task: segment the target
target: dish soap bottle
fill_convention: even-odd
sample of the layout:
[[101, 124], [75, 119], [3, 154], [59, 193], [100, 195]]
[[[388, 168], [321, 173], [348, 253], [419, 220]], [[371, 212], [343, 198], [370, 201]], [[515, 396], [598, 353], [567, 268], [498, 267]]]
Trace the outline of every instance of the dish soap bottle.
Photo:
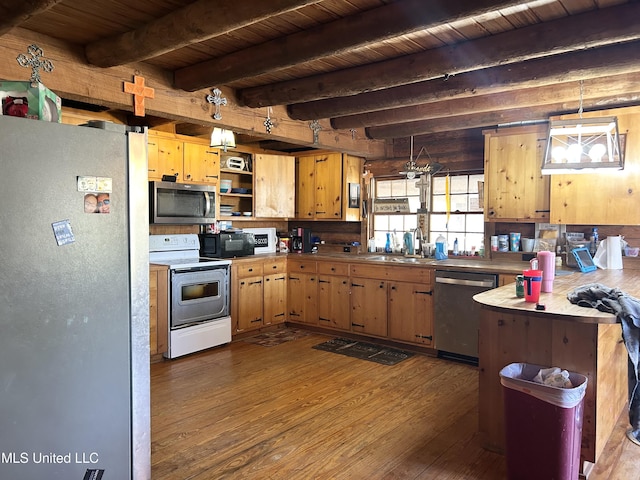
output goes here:
[[455, 238], [453, 246], [453, 255], [457, 256], [459, 253], [458, 243], [458, 239], [456, 238]]
[[446, 246], [446, 239], [441, 235], [439, 235], [436, 240], [436, 245], [435, 256], [436, 260], [443, 260], [448, 258], [448, 256]]
[[390, 253], [392, 252], [391, 243], [391, 235], [388, 231], [388, 233], [386, 233], [386, 240], [385, 247], [384, 249], [385, 253]]

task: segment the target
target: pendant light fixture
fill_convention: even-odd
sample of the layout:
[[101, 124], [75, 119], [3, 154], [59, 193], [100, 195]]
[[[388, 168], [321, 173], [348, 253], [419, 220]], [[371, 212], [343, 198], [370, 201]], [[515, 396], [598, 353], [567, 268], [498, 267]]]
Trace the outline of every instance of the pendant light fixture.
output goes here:
[[210, 146], [216, 148], [222, 148], [225, 153], [228, 148], [236, 148], [235, 136], [232, 130], [226, 130], [218, 127], [214, 127], [211, 134]]
[[620, 139], [618, 130], [617, 117], [582, 118], [583, 108], [583, 81], [580, 81], [580, 89], [579, 118], [574, 120], [550, 120], [549, 125], [547, 145], [541, 171], [542, 174], [579, 173], [593, 173], [607, 169], [623, 170], [624, 166], [624, 160], [622, 151], [620, 147]]

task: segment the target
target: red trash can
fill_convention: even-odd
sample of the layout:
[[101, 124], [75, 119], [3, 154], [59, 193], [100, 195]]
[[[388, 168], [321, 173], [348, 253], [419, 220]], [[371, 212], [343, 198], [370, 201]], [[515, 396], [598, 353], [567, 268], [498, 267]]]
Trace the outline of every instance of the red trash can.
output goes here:
[[579, 478], [580, 464], [580, 454], [583, 419], [583, 402], [587, 384], [587, 377], [581, 374], [568, 372], [572, 388], [555, 387], [532, 381], [539, 371], [549, 367], [520, 363], [513, 363], [503, 368], [500, 372], [501, 383], [503, 387], [507, 472], [509, 479], [528, 480], [552, 479], [557, 480], [575, 480]]

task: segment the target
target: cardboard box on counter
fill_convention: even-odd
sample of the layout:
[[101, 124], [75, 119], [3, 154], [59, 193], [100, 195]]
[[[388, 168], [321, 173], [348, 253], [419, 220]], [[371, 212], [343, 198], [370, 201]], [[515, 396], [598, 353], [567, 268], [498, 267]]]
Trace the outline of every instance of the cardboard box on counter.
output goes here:
[[27, 81], [0, 81], [0, 101], [2, 105], [2, 114], [6, 115], [29, 118], [59, 123], [61, 122], [61, 101], [60, 97], [38, 82], [34, 83]]

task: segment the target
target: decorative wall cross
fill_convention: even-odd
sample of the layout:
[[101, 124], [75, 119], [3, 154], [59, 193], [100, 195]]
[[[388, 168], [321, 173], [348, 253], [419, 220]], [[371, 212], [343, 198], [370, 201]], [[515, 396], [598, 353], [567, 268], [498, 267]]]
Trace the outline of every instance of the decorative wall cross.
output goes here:
[[267, 116], [263, 124], [266, 128], [266, 132], [270, 134], [272, 129], [274, 125], [273, 121], [272, 121], [270, 116], [271, 110], [271, 106], [267, 107]]
[[145, 116], [145, 98], [149, 98], [153, 99], [155, 95], [155, 89], [145, 86], [145, 81], [144, 77], [134, 75], [134, 82], [124, 82], [124, 92], [129, 93], [134, 95], [134, 114], [137, 116]]
[[40, 68], [44, 69], [47, 72], [51, 72], [54, 68], [53, 62], [43, 57], [43, 51], [38, 45], [33, 44], [28, 47], [28, 54], [19, 54], [17, 58], [16, 58], [19, 65], [23, 67], [32, 67], [32, 73], [30, 79], [31, 83], [41, 83], [40, 72]]
[[316, 145], [319, 141], [319, 133], [322, 129], [322, 128], [318, 120], [314, 120], [308, 124], [313, 133], [313, 141]]
[[220, 106], [227, 106], [227, 98], [222, 97], [222, 93], [219, 88], [212, 89], [212, 94], [206, 95], [206, 101], [215, 105], [215, 112], [213, 116], [214, 120], [221, 120], [222, 116], [220, 112]]

